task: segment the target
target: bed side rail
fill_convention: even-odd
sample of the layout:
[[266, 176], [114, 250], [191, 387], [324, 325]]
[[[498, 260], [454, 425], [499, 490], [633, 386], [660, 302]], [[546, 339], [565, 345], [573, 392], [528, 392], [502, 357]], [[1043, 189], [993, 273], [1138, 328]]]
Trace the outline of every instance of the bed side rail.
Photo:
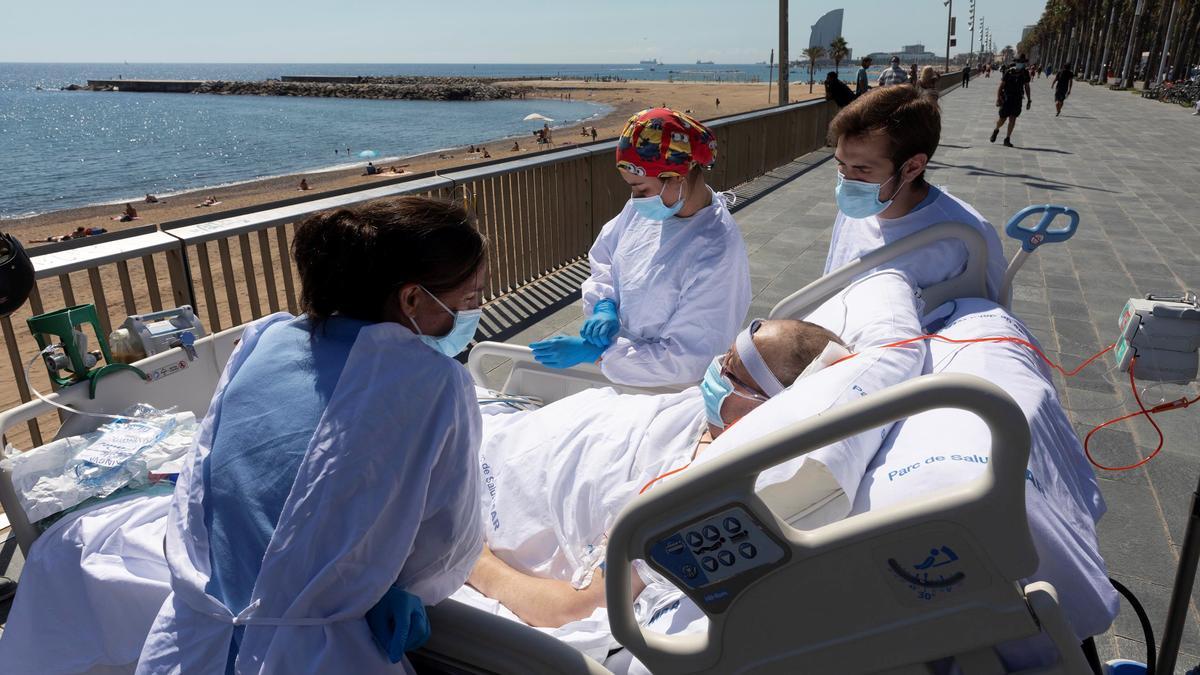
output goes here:
[[[182, 348], [175, 348], [140, 361], [135, 364], [152, 378], [147, 383], [130, 371], [119, 371], [102, 379], [96, 391], [96, 399], [90, 399], [86, 381], [46, 395], [50, 400], [87, 412], [116, 414], [141, 401], [162, 409], [174, 407], [178, 413], [190, 409], [200, 420], [205, 414], [224, 366], [241, 336], [244, 326], [238, 326], [198, 340], [195, 344], [196, 358], [190, 361]], [[38, 535], [38, 531], [26, 516], [14, 489], [9, 472], [0, 467], [0, 501], [22, 551], [26, 553]], [[0, 413], [0, 433], [7, 433], [16, 426], [36, 417], [56, 412], [58, 408], [36, 399]], [[107, 420], [64, 412], [63, 423], [55, 437], [59, 438], [93, 431]]]
[[[975, 376], [942, 374], [917, 378], [800, 422], [745, 445], [635, 499], [621, 512], [610, 534], [607, 555], [607, 598], [613, 635], [654, 672], [729, 672], [764, 667], [822, 672], [864, 672], [894, 668], [988, 648], [998, 642], [1036, 634], [1039, 627], [1015, 581], [1033, 573], [1037, 563], [1025, 513], [1025, 475], [1031, 436], [1021, 409], [999, 387]], [[754, 493], [755, 478], [763, 470], [866, 430], [934, 408], [960, 408], [983, 418], [993, 439], [991, 459], [982, 477], [942, 493], [849, 518], [805, 533], [789, 527]], [[642, 558], [692, 598], [710, 619], [708, 634], [669, 637], [640, 629], [634, 618], [630, 582], [630, 561]], [[721, 544], [715, 553], [708, 542]]]
[[448, 598], [435, 606], [427, 609], [432, 629], [429, 642], [410, 657], [419, 672], [482, 673], [502, 675], [611, 675], [610, 671], [589, 657], [546, 634], [513, 621], [478, 610]]
[[569, 369], [552, 369], [537, 363], [529, 346], [486, 341], [475, 344], [468, 358], [467, 368], [476, 384], [486, 387], [487, 377], [484, 360], [493, 358], [508, 359], [512, 364], [512, 369], [501, 389], [501, 393], [537, 397], [547, 404], [572, 394], [596, 387], [612, 387], [623, 393], [657, 394], [679, 392], [683, 387], [638, 387], [614, 384], [593, 364], [581, 364]]
[[804, 318], [822, 303], [842, 290], [854, 279], [901, 256], [941, 240], [950, 239], [961, 241], [967, 248], [967, 266], [959, 275], [922, 290], [926, 308], [933, 309], [952, 299], [968, 297], [989, 297], [987, 290], [987, 244], [982, 234], [971, 226], [958, 222], [942, 222], [895, 241], [849, 263], [816, 280], [780, 301], [770, 312], [770, 319]]

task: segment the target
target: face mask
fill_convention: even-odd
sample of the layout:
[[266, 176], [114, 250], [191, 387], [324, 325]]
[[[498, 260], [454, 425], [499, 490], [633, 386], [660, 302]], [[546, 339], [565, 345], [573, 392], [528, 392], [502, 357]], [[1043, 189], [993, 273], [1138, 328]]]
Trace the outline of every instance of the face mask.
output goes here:
[[676, 215], [682, 209], [684, 202], [682, 181], [680, 185], [680, 194], [674, 205], [666, 206], [662, 199], [662, 195], [667, 185], [665, 180], [659, 195], [641, 198], [631, 198], [632, 205], [640, 215], [649, 220], [658, 221], [663, 221]]
[[724, 402], [731, 394], [751, 400], [760, 401], [766, 401], [766, 397], [749, 395], [737, 391], [729, 377], [722, 374], [724, 355], [715, 357], [710, 364], [700, 385], [702, 396], [705, 406], [706, 419], [713, 426], [719, 429], [724, 429], [726, 425], [721, 416], [721, 409]]
[[482, 313], [482, 309], [453, 311], [428, 290], [421, 286], [424, 291], [448, 313], [454, 318], [453, 326], [446, 335], [438, 337], [423, 335], [415, 319], [410, 314], [409, 318], [417, 332], [418, 338], [428, 346], [448, 357], [455, 357], [464, 350], [473, 338], [476, 332]]
[[839, 170], [838, 175], [838, 181], [835, 191], [836, 198], [839, 209], [848, 217], [859, 219], [867, 218], [881, 213], [890, 206], [894, 198], [880, 202], [879, 195], [882, 187], [894, 180], [895, 176], [881, 184], [877, 184], [861, 181], [846, 179]]

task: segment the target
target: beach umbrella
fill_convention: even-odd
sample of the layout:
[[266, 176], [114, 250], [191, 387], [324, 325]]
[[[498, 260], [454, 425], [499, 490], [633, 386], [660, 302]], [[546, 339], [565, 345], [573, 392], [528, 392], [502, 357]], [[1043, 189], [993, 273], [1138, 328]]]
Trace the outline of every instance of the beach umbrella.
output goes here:
[[361, 158], [374, 158], [378, 157], [378, 152], [371, 150], [364, 150], [357, 154]]
[[543, 121], [547, 122], [554, 121], [553, 119], [538, 113], [532, 113], [524, 117], [524, 121]]

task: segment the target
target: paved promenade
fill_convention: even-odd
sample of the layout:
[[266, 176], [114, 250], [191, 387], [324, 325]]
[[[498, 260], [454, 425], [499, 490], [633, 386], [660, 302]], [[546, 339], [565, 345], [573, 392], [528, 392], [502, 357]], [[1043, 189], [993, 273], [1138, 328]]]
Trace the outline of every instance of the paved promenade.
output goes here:
[[[1115, 339], [1117, 315], [1127, 298], [1148, 292], [1200, 288], [1200, 217], [1195, 195], [1200, 182], [1200, 121], [1186, 109], [1079, 83], [1057, 119], [1048, 79], [1032, 81], [1033, 108], [1020, 116], [1010, 149], [987, 141], [995, 121], [997, 77], [973, 79], [969, 89], [957, 89], [943, 96], [943, 141], [932, 162], [929, 180], [971, 203], [997, 226], [1029, 203], [1055, 203], [1073, 206], [1081, 215], [1080, 231], [1069, 243], [1044, 247], [1024, 267], [1015, 289], [1014, 311], [1034, 330], [1052, 358], [1071, 367]], [[1099, 472], [1109, 510], [1101, 524], [1101, 547], [1112, 575], [1136, 593], [1149, 613], [1160, 641], [1191, 493], [1200, 474], [1200, 414], [1192, 408], [1158, 416], [1168, 442], [1162, 453], [1144, 467], [1123, 473]], [[750, 316], [764, 316], [778, 300], [821, 275], [835, 211], [834, 168], [828, 150], [801, 158], [788, 172], [805, 171], [736, 211], [749, 250], [754, 296]], [[1110, 372], [1108, 360], [1059, 385], [1081, 438], [1095, 424], [1134, 409], [1127, 381]], [[1093, 443], [1097, 460], [1110, 465], [1129, 465], [1154, 448], [1158, 438], [1142, 420], [1098, 433]], [[1125, 604], [1113, 629], [1098, 641], [1102, 658], [1144, 658], [1142, 631], [1132, 610]], [[556, 331], [575, 332], [583, 320], [578, 302], [509, 339], [515, 343], [538, 339]], [[1200, 663], [1200, 614], [1193, 610], [1183, 643], [1179, 673]], [[1177, 398], [1174, 389], [1148, 395]], [[1005, 241], [1010, 257], [1017, 245]]]

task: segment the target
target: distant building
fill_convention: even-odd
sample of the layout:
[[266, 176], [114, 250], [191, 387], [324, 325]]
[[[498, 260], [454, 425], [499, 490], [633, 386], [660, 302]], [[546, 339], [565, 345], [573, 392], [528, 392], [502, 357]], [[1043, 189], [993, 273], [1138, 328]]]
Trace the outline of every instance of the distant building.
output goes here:
[[902, 47], [902, 55], [918, 55], [928, 53], [924, 44], [917, 44], [913, 45], [907, 45]]
[[1023, 43], [1028, 35], [1035, 27], [1034, 25], [1027, 25], [1022, 29], [1021, 38], [1021, 42]]
[[944, 57], [928, 51], [923, 44], [903, 46], [900, 52], [875, 52], [868, 55], [875, 64], [888, 64], [892, 56], [898, 56], [903, 64], [916, 63], [922, 65], [927, 64], [940, 63], [944, 61]]
[[827, 51], [831, 42], [842, 34], [842, 29], [844, 9], [835, 9], [822, 16], [811, 28], [809, 47], [821, 47]]

